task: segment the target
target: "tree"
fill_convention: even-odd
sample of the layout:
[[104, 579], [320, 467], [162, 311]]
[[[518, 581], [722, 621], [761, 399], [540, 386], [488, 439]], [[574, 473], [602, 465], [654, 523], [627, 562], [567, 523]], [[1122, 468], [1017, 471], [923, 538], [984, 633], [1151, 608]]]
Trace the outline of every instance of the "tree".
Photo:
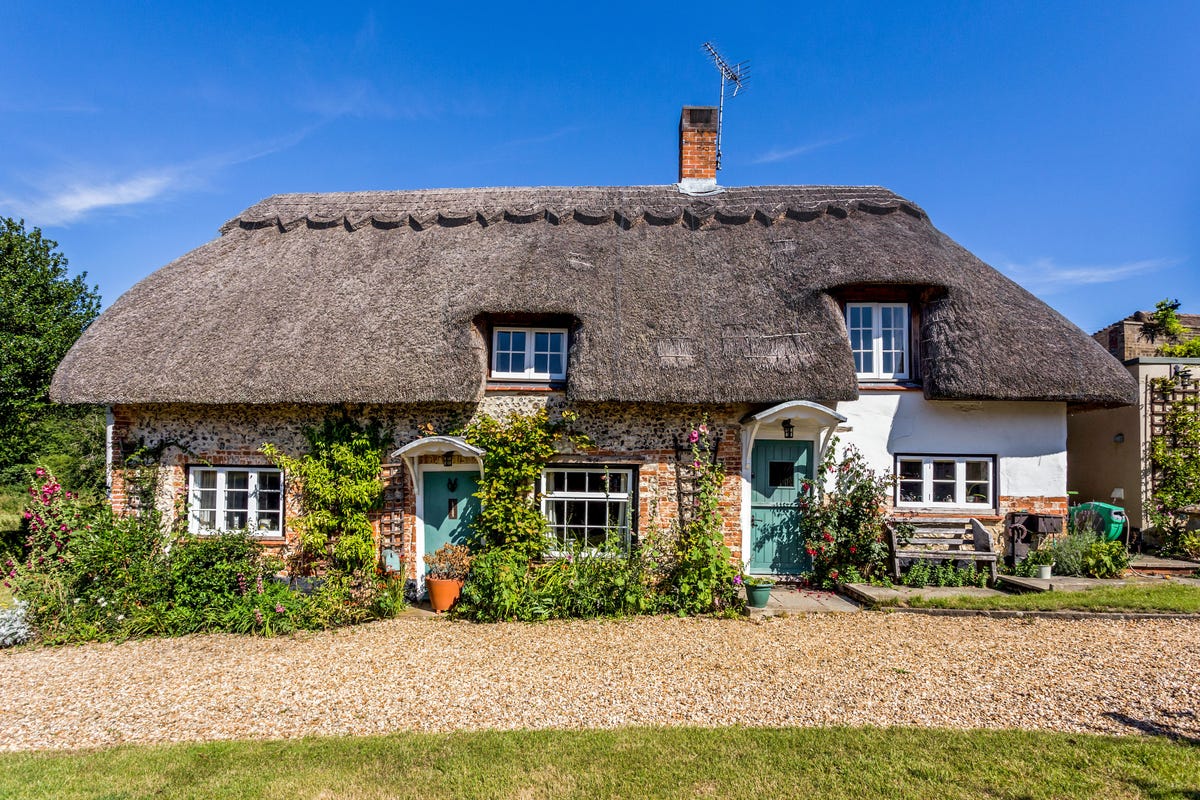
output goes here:
[[48, 388], [56, 366], [99, 312], [100, 297], [96, 288], [87, 286], [85, 272], [70, 278], [66, 259], [57, 249], [57, 243], [43, 237], [39, 228], [26, 231], [23, 222], [0, 216], [0, 484], [20, 481], [23, 469], [34, 459], [45, 455], [48, 444], [54, 450], [63, 426], [70, 428], [82, 419], [95, 419], [96, 409], [62, 409], [49, 405]]

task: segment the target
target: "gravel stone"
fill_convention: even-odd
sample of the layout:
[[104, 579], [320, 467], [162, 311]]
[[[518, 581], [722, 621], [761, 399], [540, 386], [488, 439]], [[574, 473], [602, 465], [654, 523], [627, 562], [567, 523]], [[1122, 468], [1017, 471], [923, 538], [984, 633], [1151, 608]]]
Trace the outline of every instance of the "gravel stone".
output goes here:
[[0, 652], [0, 750], [100, 747], [114, 744], [487, 729], [606, 728], [633, 725], [769, 726], [894, 725], [958, 728], [1017, 728], [1104, 733], [1164, 732], [1200, 738], [1200, 620], [1074, 620], [955, 618], [870, 612], [852, 615], [804, 615], [758, 621], [663, 618], [524, 624], [473, 625], [438, 619], [405, 618], [334, 631], [272, 639], [211, 635]]

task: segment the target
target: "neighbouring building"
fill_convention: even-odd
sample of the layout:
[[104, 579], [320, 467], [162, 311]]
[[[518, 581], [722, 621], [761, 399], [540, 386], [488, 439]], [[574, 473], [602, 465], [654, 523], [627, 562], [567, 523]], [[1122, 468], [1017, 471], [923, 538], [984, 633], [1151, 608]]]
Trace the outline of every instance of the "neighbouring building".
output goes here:
[[687, 458], [686, 435], [703, 419], [714, 429], [727, 475], [722, 503], [727, 543], [752, 572], [786, 574], [804, 570], [808, 562], [787, 521], [789, 508], [833, 437], [860, 449], [874, 468], [899, 475], [893, 503], [898, 513], [975, 517], [994, 523], [1010, 510], [1064, 513], [1067, 494], [1067, 415], [1071, 409], [1132, 403], [1137, 389], [1130, 375], [1084, 332], [936, 229], [918, 205], [881, 187], [805, 186], [720, 187], [715, 180], [716, 109], [684, 107], [680, 127], [680, 183], [660, 186], [504, 188], [277, 195], [227, 221], [219, 237], [158, 270], [121, 297], [90, 327], [61, 364], [51, 387], [56, 401], [110, 406], [111, 501], [126, 505], [126, 459], [136, 447], [151, 448], [162, 460], [156, 503], [200, 534], [247, 526], [274, 547], [293, 544], [296, 503], [284, 479], [258, 452], [265, 441], [293, 453], [303, 450], [302, 430], [336, 409], [383, 422], [395, 443], [383, 473], [387, 500], [376, 521], [380, 550], [420, 573], [422, 554], [466, 534], [460, 503], [470, 502], [481, 454], [459, 438], [421, 435], [426, 425], [443, 432], [476, 415], [571, 407], [597, 448], [557, 456], [538, 489], [555, 538], [592, 541], [615, 529], [631, 542], [674, 521], [679, 498], [675, 467]]
[[[1134, 529], [1151, 528], [1149, 499], [1154, 490], [1154, 477], [1148, 461], [1149, 446], [1153, 436], [1162, 433], [1163, 420], [1172, 401], [1197, 392], [1196, 378], [1200, 378], [1200, 359], [1160, 356], [1159, 351], [1164, 342], [1148, 332], [1146, 326], [1152, 319], [1151, 312], [1137, 312], [1098, 331], [1093, 338], [1124, 366], [1137, 384], [1137, 402], [1133, 405], [1071, 413], [1068, 418], [1069, 489], [1078, 493], [1077, 499], [1112, 502], [1123, 507]], [[1184, 341], [1200, 335], [1200, 315], [1182, 314], [1178, 316], [1186, 331]], [[1175, 388], [1166, 394], [1159, 388], [1163, 379], [1171, 379]]]

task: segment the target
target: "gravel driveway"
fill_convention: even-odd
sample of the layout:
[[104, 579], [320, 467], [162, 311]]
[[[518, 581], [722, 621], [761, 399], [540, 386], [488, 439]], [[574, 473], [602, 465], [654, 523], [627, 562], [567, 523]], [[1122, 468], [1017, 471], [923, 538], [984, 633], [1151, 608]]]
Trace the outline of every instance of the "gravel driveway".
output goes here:
[[293, 638], [263, 639], [218, 635], [0, 652], [0, 750], [105, 746], [120, 743], [497, 728], [570, 728], [636, 725], [908, 725], [971, 728], [1034, 728], [1086, 732], [1134, 733], [1155, 726], [1200, 737], [1200, 621], [1065, 621], [938, 617], [870, 612], [852, 615], [810, 615], [762, 621], [644, 618], [616, 621], [486, 625], [457, 624], [441, 619], [403, 619]]

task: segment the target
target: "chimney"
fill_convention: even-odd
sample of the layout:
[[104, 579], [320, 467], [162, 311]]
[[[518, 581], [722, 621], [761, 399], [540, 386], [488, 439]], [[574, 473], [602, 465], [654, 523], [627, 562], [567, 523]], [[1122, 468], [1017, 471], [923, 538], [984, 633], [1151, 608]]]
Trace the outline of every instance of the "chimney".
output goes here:
[[683, 106], [680, 120], [679, 169], [679, 189], [685, 192], [700, 192], [711, 191], [717, 188], [716, 177], [718, 166], [717, 140], [718, 136], [718, 108], [710, 106]]

